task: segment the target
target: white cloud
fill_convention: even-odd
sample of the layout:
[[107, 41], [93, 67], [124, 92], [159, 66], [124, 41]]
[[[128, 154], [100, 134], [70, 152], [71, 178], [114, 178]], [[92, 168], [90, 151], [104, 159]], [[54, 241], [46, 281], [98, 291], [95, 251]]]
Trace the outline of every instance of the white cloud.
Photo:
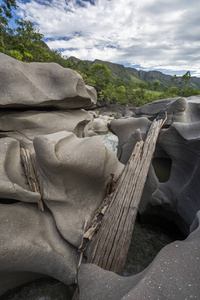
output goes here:
[[[32, 0], [23, 4], [23, 1], [18, 1], [20, 16], [36, 23], [41, 32], [47, 38], [52, 38], [47, 43], [51, 49], [62, 49], [63, 54], [68, 56], [72, 55], [84, 60], [85, 59], [93, 60], [96, 58], [109, 61], [123, 63], [132, 63], [146, 69], [165, 69], [174, 72], [182, 70], [189, 70], [194, 72], [199, 77], [199, 69], [200, 61], [199, 50], [200, 42], [199, 38], [200, 26], [199, 18], [200, 4], [199, 0], [139, 0], [96, 0], [94, 6], [88, 1], [75, 0], [67, 1], [63, 0], [41, 1]], [[78, 2], [83, 5], [77, 5]]]

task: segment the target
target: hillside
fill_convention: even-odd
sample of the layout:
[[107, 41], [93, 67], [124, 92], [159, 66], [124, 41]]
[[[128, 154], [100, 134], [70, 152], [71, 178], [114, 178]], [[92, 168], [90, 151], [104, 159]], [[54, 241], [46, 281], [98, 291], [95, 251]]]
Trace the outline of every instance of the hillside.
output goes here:
[[[137, 83], [143, 82], [148, 83], [149, 81], [154, 82], [157, 80], [160, 82], [161, 86], [165, 86], [171, 87], [175, 85], [175, 84], [171, 82], [171, 78], [174, 76], [168, 75], [167, 75], [159, 71], [144, 71], [129, 67], [124, 67], [123, 65], [109, 62], [96, 59], [96, 60], [92, 61], [86, 60], [85, 63], [90, 65], [97, 64], [104, 64], [111, 72], [111, 78], [114, 80], [118, 79], [117, 78], [121, 79], [126, 83], [132, 82]], [[190, 81], [190, 85], [194, 88], [196, 89], [200, 89], [200, 78], [195, 77], [191, 77]], [[69, 59], [73, 62], [80, 60], [74, 57], [70, 57]]]

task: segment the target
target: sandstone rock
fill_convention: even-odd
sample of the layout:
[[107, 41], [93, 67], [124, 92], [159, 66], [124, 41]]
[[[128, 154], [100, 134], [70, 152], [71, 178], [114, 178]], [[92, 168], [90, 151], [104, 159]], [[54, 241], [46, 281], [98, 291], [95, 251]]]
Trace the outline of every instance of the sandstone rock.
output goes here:
[[[200, 204], [198, 197], [200, 192], [198, 183], [200, 164], [199, 159], [200, 121], [198, 121], [198, 108], [199, 106], [198, 97], [192, 97], [188, 99], [181, 99], [175, 100], [169, 99], [157, 101], [149, 104], [150, 110], [147, 110], [147, 105], [140, 108], [141, 112], [149, 113], [148, 117], [155, 113], [160, 117], [164, 117], [165, 107], [168, 111], [168, 124], [165, 128], [161, 130], [154, 155], [153, 164], [150, 168], [140, 204], [139, 211], [143, 220], [149, 219], [149, 217], [154, 216], [153, 218], [165, 218], [176, 224], [185, 235], [189, 234], [189, 229], [195, 217], [197, 211], [200, 210]], [[119, 141], [118, 156], [121, 162], [125, 164], [129, 158], [136, 142], [142, 138], [145, 139], [145, 135], [148, 130], [150, 121], [144, 117], [132, 118], [112, 121], [110, 126], [112, 131], [119, 137]], [[181, 121], [182, 122], [174, 122], [174, 119]], [[139, 128], [142, 134], [138, 130], [135, 128]], [[196, 113], [193, 111], [197, 109]], [[178, 114], [182, 110], [182, 113]]]
[[199, 299], [199, 293], [200, 259], [199, 253], [200, 241], [200, 226], [199, 228], [200, 213], [198, 213], [196, 223], [197, 229], [189, 235], [187, 239], [183, 241], [176, 241], [164, 247], [159, 253], [151, 264], [142, 272], [130, 277], [122, 277], [115, 274], [115, 273], [106, 271], [92, 264], [82, 264], [78, 273], [78, 279], [80, 294], [79, 300], [91, 300], [95, 299], [102, 300], [106, 299], [117, 300], [125, 299], [123, 300], [133, 299], [137, 300], [158, 299], [183, 300], [184, 299]]
[[57, 132], [65, 130], [67, 131], [74, 132], [78, 137], [90, 136], [95, 134], [92, 129], [92, 122], [93, 118], [91, 114], [84, 110], [80, 109], [79, 110], [63, 111], [32, 111], [32, 110], [21, 112], [0, 112], [0, 126], [1, 136], [8, 136], [17, 139], [21, 142], [22, 146], [33, 150], [32, 143], [34, 138], [39, 135], [43, 135]]
[[54, 107], [62, 109], [70, 109], [91, 107], [96, 103], [97, 99], [96, 92], [94, 88], [85, 85], [81, 76], [73, 70], [64, 68], [55, 63], [27, 63], [16, 60], [0, 52], [0, 96], [1, 100], [0, 107], [3, 108], [19, 107], [17, 108], [28, 107]]
[[[132, 152], [137, 141], [141, 139], [141, 136], [144, 140], [146, 136], [146, 135], [151, 124], [151, 123], [147, 118], [143, 117], [139, 118], [135, 118], [119, 119], [111, 121], [109, 128], [113, 133], [117, 135], [119, 139], [118, 150], [117, 156], [120, 161], [125, 164], [128, 160]], [[139, 134], [138, 130], [139, 128], [140, 132]]]
[[167, 120], [165, 124], [165, 126], [172, 124], [173, 122], [190, 123], [200, 121], [200, 96], [190, 96], [192, 97], [184, 98], [185, 97], [177, 98], [172, 98], [155, 101], [151, 103], [149, 103], [143, 106], [136, 109], [134, 115], [135, 117], [139, 117], [144, 116], [152, 120], [156, 117], [158, 116], [164, 118], [165, 118], [165, 112], [167, 112]]
[[[200, 173], [200, 122], [187, 124], [183, 123], [174, 123], [167, 129], [162, 130], [159, 137], [158, 142], [159, 145], [168, 156], [169, 160], [171, 160], [171, 167], [169, 179], [165, 182], [159, 182], [159, 184], [152, 193], [146, 194], [144, 198], [142, 198], [142, 204], [145, 197], [146, 204], [149, 200], [151, 214], [157, 210], [156, 214], [158, 214], [158, 209], [159, 207], [169, 213], [168, 215], [175, 213], [178, 219], [173, 221], [179, 223], [180, 229], [187, 234], [197, 212], [200, 208], [199, 193], [200, 195], [200, 185], [198, 184]], [[151, 185], [155, 180], [155, 176], [149, 176], [146, 185]], [[140, 213], [148, 213], [147, 207], [140, 208]], [[182, 223], [179, 222], [178, 215], [185, 223], [185, 229]], [[162, 158], [162, 154], [155, 154], [155, 157], [159, 157]]]
[[93, 128], [94, 132], [99, 133], [107, 133], [108, 131], [108, 124], [115, 118], [108, 116], [104, 115], [100, 115], [99, 117], [94, 119], [93, 122]]
[[83, 225], [86, 220], [90, 221], [93, 214], [104, 198], [107, 184], [110, 179], [110, 174], [114, 173], [117, 178], [122, 172], [124, 165], [120, 164], [113, 152], [106, 147], [101, 141], [100, 137], [78, 138], [72, 133], [68, 132], [61, 132], [57, 133], [34, 138], [35, 156], [35, 161], [37, 168], [42, 197], [48, 207], [51, 211], [55, 219], [56, 225], [63, 237], [71, 244], [77, 247], [79, 246], [83, 232]]
[[56, 227], [52, 214], [47, 209], [43, 212], [39, 211], [36, 205], [24, 203], [18, 203], [14, 204], [0, 204], [0, 224], [1, 228], [0, 237], [1, 242], [0, 253], [0, 262], [1, 266], [0, 271], [0, 296], [8, 290], [28, 281], [32, 280], [40, 276], [50, 276], [68, 285], [72, 284], [75, 279], [76, 269], [78, 264], [79, 256], [77, 250], [62, 237]]

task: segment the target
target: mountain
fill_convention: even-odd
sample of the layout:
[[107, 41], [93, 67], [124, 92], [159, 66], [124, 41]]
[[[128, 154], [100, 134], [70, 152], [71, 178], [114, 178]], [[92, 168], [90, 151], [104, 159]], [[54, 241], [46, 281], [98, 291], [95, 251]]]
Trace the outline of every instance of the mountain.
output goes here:
[[[113, 63], [96, 59], [97, 60], [91, 61], [87, 61], [86, 59], [85, 63], [87, 63], [91, 65], [96, 64], [104, 64], [111, 72], [111, 77], [116, 80], [117, 78], [121, 79], [127, 83], [130, 82], [134, 82], [139, 83], [143, 81], [138, 77], [135, 76], [134, 72], [132, 72], [127, 68], [120, 64]], [[131, 68], [130, 69], [138, 71], [135, 69]]]
[[[125, 83], [133, 82], [134, 83], [138, 83], [143, 82], [148, 83], [149, 81], [154, 82], [158, 80], [163, 87], [165, 85], [169, 87], [176, 85], [170, 80], [174, 76], [168, 75], [167, 75], [159, 71], [144, 71], [129, 67], [124, 67], [123, 65], [95, 59], [94, 61], [85, 60], [84, 62], [91, 65], [96, 64], [104, 64], [111, 72], [111, 78], [114, 80], [118, 79], [122, 79]], [[190, 82], [190, 86], [191, 86], [196, 89], [200, 89], [200, 78], [195, 77], [191, 77]], [[73, 62], [76, 62], [80, 60], [74, 57], [70, 57], [69, 59]], [[177, 78], [179, 78], [179, 80], [181, 80], [181, 76]]]

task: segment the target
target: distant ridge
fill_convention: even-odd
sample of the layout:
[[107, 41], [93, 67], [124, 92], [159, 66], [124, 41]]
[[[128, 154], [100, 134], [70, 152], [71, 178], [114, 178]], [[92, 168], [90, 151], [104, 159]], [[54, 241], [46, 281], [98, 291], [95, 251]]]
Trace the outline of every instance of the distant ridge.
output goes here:
[[[121, 64], [112, 63], [107, 61], [103, 61], [98, 59], [93, 60], [95, 61], [85, 60], [84, 61], [85, 63], [90, 65], [97, 64], [103, 64], [111, 71], [111, 75], [113, 79], [118, 79], [116, 78], [122, 79], [125, 83], [132, 82], [138, 82], [136, 83], [143, 82], [148, 83], [149, 81], [154, 82], [157, 80], [160, 82], [161, 86], [165, 85], [169, 87], [176, 85], [170, 81], [173, 76], [169, 75], [167, 75], [159, 71], [148, 71], [138, 70], [134, 68], [129, 67], [125, 67]], [[195, 77], [191, 77], [190, 81], [190, 85], [194, 88], [196, 89], [200, 89], [200, 78]], [[79, 62], [77, 61], [81, 60], [75, 57], [69, 57], [70, 60], [74, 63]], [[181, 77], [178, 76], [180, 79]]]

